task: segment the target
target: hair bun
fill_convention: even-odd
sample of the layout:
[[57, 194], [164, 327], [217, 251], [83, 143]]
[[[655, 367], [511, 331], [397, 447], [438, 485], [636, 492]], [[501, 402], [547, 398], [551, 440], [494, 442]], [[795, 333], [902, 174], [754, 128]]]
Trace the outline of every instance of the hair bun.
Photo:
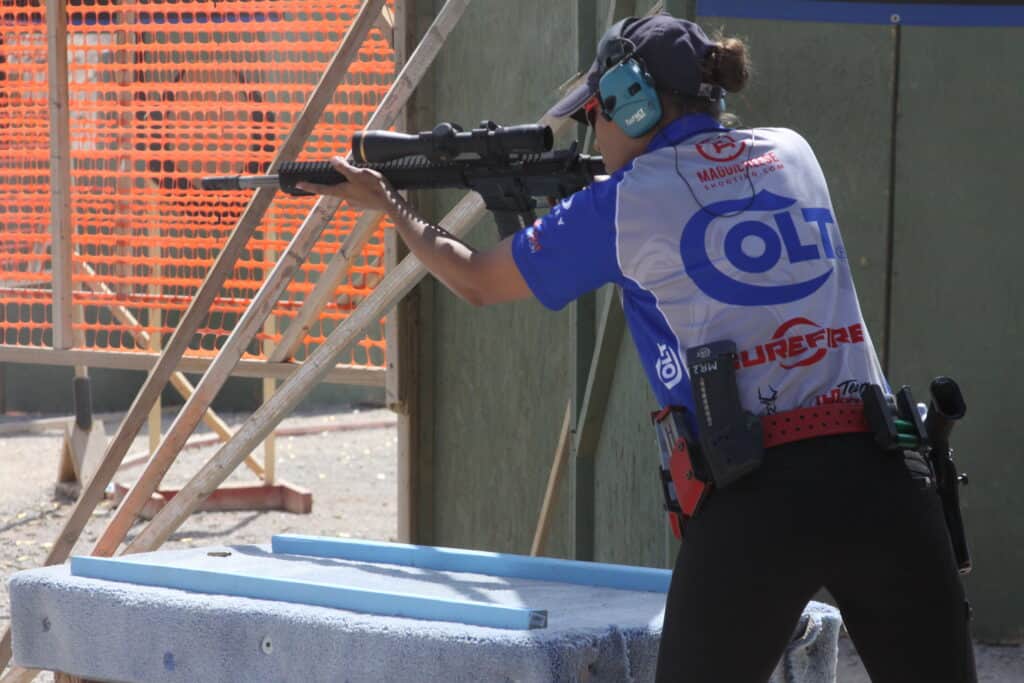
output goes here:
[[704, 77], [706, 81], [719, 86], [729, 92], [737, 92], [743, 89], [750, 77], [751, 68], [745, 43], [736, 37], [725, 38], [715, 35], [716, 45], [708, 54], [705, 62]]

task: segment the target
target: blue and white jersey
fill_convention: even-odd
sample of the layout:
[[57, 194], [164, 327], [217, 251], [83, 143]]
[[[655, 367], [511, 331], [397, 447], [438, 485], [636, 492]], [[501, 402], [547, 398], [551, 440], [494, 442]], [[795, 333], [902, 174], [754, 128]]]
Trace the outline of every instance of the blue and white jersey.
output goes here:
[[545, 306], [557, 310], [584, 293], [611, 282], [621, 285], [626, 318], [653, 391], [661, 405], [694, 405], [684, 361], [687, 348], [728, 338], [738, 346], [737, 376], [743, 408], [760, 415], [831, 402], [857, 400], [864, 382], [887, 386], [860, 310], [838, 224], [822, 171], [808, 143], [797, 132], [780, 128], [728, 130], [706, 115], [690, 115], [672, 122], [653, 139], [646, 152], [621, 170], [566, 199], [534, 225], [514, 235], [512, 251], [518, 267], [533, 293]]

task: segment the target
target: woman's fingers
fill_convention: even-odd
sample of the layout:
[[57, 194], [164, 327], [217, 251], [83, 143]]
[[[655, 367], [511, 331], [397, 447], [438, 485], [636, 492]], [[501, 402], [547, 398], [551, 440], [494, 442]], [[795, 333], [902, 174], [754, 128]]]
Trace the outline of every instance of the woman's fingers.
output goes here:
[[341, 156], [335, 156], [330, 159], [331, 166], [347, 181], [334, 185], [324, 185], [307, 182], [295, 183], [298, 188], [311, 193], [331, 195], [346, 201], [352, 208], [378, 210], [384, 211], [390, 208], [391, 200], [386, 179], [377, 171], [354, 166]]

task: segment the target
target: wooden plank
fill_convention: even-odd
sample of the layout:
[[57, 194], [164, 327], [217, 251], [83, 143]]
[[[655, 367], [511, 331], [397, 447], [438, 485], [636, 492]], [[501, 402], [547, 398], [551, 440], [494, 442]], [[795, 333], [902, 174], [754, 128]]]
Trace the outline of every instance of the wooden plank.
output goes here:
[[76, 556], [71, 559], [71, 574], [75, 576], [191, 591], [351, 610], [365, 613], [428, 620], [447, 621], [496, 628], [523, 630], [547, 627], [547, 614], [545, 610], [502, 606], [489, 603], [464, 600], [453, 600], [378, 590], [351, 588], [328, 583], [256, 576], [235, 572], [203, 570], [131, 560]]
[[[159, 221], [155, 220], [149, 223], [148, 232], [153, 241], [147, 246], [147, 250], [149, 258], [150, 282], [147, 288], [148, 294], [153, 297], [153, 301], [157, 301], [164, 291], [161, 283], [162, 269], [160, 262], [162, 251], [159, 240]], [[148, 421], [148, 440], [150, 453], [154, 453], [158, 447], [162, 437], [162, 399], [158, 396], [150, 410]], [[155, 331], [148, 335], [148, 348], [154, 353], [161, 353], [162, 337], [160, 330], [162, 321], [162, 311], [157, 305], [148, 309], [148, 317], [149, 327]]]
[[501, 553], [465, 549], [415, 545], [355, 539], [344, 539], [288, 534], [272, 536], [272, 551], [276, 554], [289, 554], [406, 566], [439, 571], [464, 572], [519, 579], [538, 580], [617, 589], [651, 592], [668, 592], [671, 570]]
[[545, 545], [550, 524], [550, 518], [557, 489], [562, 477], [570, 448], [570, 431], [573, 415], [573, 403], [570, 399], [567, 405], [565, 415], [556, 447], [555, 454], [534, 537], [531, 548], [530, 554], [536, 556], [542, 553]]
[[[69, 366], [79, 364], [96, 367], [151, 371], [161, 357], [151, 353], [132, 353], [82, 350], [56, 351], [48, 349], [0, 345], [0, 362]], [[328, 369], [321, 380], [325, 382], [375, 387], [384, 385], [385, 368], [358, 366], [336, 365]], [[303, 363], [269, 363], [265, 361], [242, 359], [234, 369], [233, 376], [245, 377], [285, 379], [302, 367]], [[184, 357], [177, 363], [181, 373], [203, 374], [209, 367], [213, 359], [198, 357]], [[223, 421], [217, 420], [214, 425], [223, 425]], [[219, 434], [222, 429], [212, 426]]]
[[[282, 510], [297, 514], [308, 514], [312, 512], [313, 496], [309, 490], [279, 479], [276, 484], [226, 484], [220, 487], [198, 507], [197, 511]], [[152, 494], [150, 498], [137, 512], [137, 516], [142, 519], [152, 519], [162, 507], [179, 492], [175, 489], [159, 489]], [[129, 493], [129, 488], [119, 483], [114, 483], [113, 504], [120, 504]]]
[[[276, 442], [274, 432], [271, 432], [263, 443], [263, 473], [262, 478], [265, 484], [273, 485], [276, 477]], [[263, 326], [263, 331], [266, 336], [264, 343], [264, 354], [269, 355], [277, 345], [273, 339], [278, 333], [278, 321], [272, 309]], [[264, 378], [261, 383], [262, 398], [264, 402], [270, 398], [276, 389], [276, 380], [269, 378]], [[267, 232], [267, 239], [272, 242], [277, 239], [277, 231], [271, 225]], [[268, 262], [275, 262], [278, 256], [276, 250], [268, 249]]]
[[67, 11], [66, 0], [46, 0], [47, 67], [48, 79], [49, 125], [50, 200], [51, 214], [50, 219], [51, 249], [53, 343], [54, 349], [67, 349], [73, 347], [72, 324], [72, 267], [71, 262], [73, 229], [71, 210], [71, 190], [72, 192], [68, 79]]
[[382, 9], [375, 26], [382, 32], [383, 36], [393, 50], [395, 46], [395, 17], [390, 8], [385, 5]]

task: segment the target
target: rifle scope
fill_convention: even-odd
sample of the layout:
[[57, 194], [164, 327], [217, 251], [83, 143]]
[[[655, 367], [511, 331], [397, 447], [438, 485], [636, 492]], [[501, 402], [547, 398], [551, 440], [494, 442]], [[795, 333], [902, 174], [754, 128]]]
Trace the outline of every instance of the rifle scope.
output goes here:
[[406, 134], [383, 131], [364, 131], [355, 133], [352, 138], [352, 161], [359, 163], [381, 163], [405, 157], [421, 155], [432, 161], [449, 161], [463, 155], [472, 154], [484, 159], [501, 159], [513, 154], [529, 154], [549, 151], [553, 145], [553, 135], [550, 127], [532, 124], [503, 127], [491, 121], [482, 121], [479, 127], [465, 132], [457, 124], [441, 123], [432, 130], [415, 134]]

